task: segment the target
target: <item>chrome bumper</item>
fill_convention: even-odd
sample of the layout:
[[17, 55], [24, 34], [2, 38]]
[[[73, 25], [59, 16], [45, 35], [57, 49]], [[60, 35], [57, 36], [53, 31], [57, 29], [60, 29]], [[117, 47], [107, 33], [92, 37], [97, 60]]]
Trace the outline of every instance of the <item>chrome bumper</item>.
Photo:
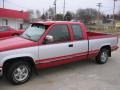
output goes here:
[[0, 78], [3, 74], [3, 71], [1, 67], [0, 70]]

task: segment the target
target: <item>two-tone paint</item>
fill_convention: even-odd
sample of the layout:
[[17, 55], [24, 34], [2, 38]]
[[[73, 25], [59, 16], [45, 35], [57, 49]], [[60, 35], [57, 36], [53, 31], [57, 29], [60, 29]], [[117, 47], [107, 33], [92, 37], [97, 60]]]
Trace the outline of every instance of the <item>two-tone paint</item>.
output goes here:
[[[32, 58], [37, 69], [41, 69], [49, 67], [56, 66], [62, 64], [69, 63], [74, 61], [78, 61], [80, 60], [89, 58], [97, 56], [101, 48], [105, 46], [110, 46], [111, 50], [115, 50], [119, 47], [117, 45], [118, 43], [117, 38], [118, 40], [117, 36], [104, 34], [100, 34], [94, 33], [94, 35], [90, 35], [90, 33], [88, 34], [86, 29], [83, 23], [67, 22], [35, 22], [38, 23], [46, 25], [50, 25], [50, 27], [48, 29], [40, 39], [38, 42], [30, 41], [20, 37], [8, 38], [4, 40], [4, 39], [0, 41], [0, 75], [2, 75], [2, 68], [5, 62], [10, 59], [13, 60], [11, 59], [22, 57], [28, 57]], [[63, 24], [68, 25], [69, 30], [71, 38], [71, 41], [67, 42], [58, 43], [45, 45], [41, 43], [45, 40], [44, 39], [53, 26], [57, 25], [55, 24]], [[79, 24], [82, 30], [83, 36], [83, 40], [81, 40], [75, 41], [73, 36], [74, 36], [72, 31], [71, 24]], [[73, 47], [69, 47], [72, 43]]]

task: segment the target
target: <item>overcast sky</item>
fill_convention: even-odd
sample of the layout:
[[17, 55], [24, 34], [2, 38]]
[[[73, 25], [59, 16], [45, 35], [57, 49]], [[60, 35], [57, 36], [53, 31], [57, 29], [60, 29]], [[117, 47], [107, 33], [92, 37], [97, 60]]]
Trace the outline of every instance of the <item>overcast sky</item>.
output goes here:
[[[19, 10], [25, 10], [32, 9], [36, 10], [37, 9], [41, 11], [41, 12], [46, 11], [49, 7], [53, 7], [53, 4], [54, 0], [5, 0], [5, 8], [7, 8]], [[96, 3], [102, 3], [101, 11], [105, 13], [106, 14], [112, 13], [113, 5], [113, 0], [66, 0], [66, 11], [69, 11], [67, 10], [75, 12], [77, 9], [82, 8], [93, 8], [98, 9], [96, 5]], [[57, 0], [57, 13], [62, 13], [63, 11], [63, 6], [64, 0]], [[116, 3], [116, 11], [117, 13], [118, 9], [120, 9], [120, 0]], [[2, 1], [4, 0], [0, 0], [0, 7], [2, 7]]]

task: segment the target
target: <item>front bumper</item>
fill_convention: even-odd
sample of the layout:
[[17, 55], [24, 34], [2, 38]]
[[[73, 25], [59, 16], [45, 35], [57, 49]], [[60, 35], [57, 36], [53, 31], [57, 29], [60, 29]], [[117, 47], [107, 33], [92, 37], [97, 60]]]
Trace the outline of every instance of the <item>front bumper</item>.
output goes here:
[[4, 69], [0, 68], [0, 78], [3, 74], [3, 70]]

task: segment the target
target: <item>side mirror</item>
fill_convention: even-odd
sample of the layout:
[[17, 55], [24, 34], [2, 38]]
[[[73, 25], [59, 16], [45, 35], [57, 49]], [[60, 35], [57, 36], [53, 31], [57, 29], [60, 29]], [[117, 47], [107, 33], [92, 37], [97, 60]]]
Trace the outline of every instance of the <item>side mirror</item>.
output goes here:
[[45, 44], [50, 43], [52, 43], [54, 40], [53, 36], [49, 35], [47, 35], [45, 39]]

